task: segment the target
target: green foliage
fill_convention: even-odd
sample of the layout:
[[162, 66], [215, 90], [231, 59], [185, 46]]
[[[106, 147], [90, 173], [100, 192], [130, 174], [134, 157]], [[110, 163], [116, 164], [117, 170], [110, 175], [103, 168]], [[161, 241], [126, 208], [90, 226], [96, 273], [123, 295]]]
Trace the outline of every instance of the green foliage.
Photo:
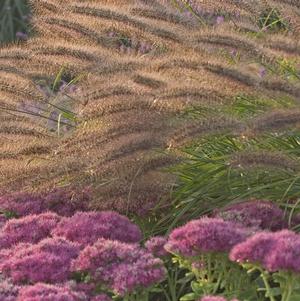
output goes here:
[[[229, 203], [250, 198], [255, 198], [273, 200], [284, 206], [288, 206], [289, 201], [297, 199], [300, 195], [300, 172], [297, 166], [300, 162], [300, 133], [278, 135], [272, 134], [266, 134], [259, 138], [235, 137], [231, 135], [207, 137], [201, 140], [197, 147], [186, 148], [185, 152], [188, 158], [185, 162], [173, 169], [174, 173], [178, 175], [180, 181], [177, 188], [172, 214], [173, 220], [170, 229], [180, 222], [200, 216]], [[267, 154], [277, 154], [278, 150], [287, 155], [294, 160], [295, 164], [294, 170], [282, 164], [280, 156], [271, 157], [271, 162], [263, 157]], [[255, 163], [255, 156], [252, 161], [244, 159], [238, 162], [240, 153], [250, 157], [257, 152], [259, 159]]]
[[288, 28], [288, 24], [281, 15], [280, 11], [277, 8], [273, 7], [275, 8], [269, 8], [263, 11], [259, 17], [258, 21], [258, 25], [262, 32], [263, 31], [267, 30], [276, 31], [287, 30]]
[[28, 26], [28, 20], [30, 16], [30, 11], [26, 0], [2, 0], [0, 3], [0, 43], [6, 43], [17, 39], [16, 33], [18, 32], [26, 34], [29, 31]]

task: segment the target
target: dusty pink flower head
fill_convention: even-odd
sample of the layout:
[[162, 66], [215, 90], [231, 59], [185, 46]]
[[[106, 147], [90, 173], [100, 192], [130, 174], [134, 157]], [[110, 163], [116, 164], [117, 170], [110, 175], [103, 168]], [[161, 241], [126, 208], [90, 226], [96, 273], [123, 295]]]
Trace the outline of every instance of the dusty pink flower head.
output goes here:
[[6, 279], [1, 279], [0, 282], [0, 300], [3, 301], [16, 301], [17, 295], [18, 297], [19, 288], [20, 287], [16, 286], [8, 280]]
[[245, 202], [242, 203], [234, 204], [220, 211], [216, 212], [215, 216], [221, 218], [225, 220], [234, 222], [239, 223], [246, 227], [254, 227], [260, 229], [275, 231], [280, 230], [288, 226], [285, 220], [285, 216], [284, 211], [279, 208], [274, 202], [257, 200], [253, 200]]
[[19, 295], [16, 301], [88, 301], [88, 298], [82, 293], [75, 292], [71, 291], [68, 287], [63, 287], [51, 285], [43, 283], [38, 283], [32, 286], [26, 286], [20, 289]]
[[80, 254], [78, 258], [73, 261], [72, 266], [72, 270], [78, 272], [89, 272], [89, 273], [95, 281], [105, 284], [109, 288], [118, 294], [122, 296], [139, 288], [147, 288], [164, 279], [165, 275], [165, 271], [163, 263], [160, 259], [156, 258], [150, 253], [136, 244], [131, 244], [115, 241], [103, 239], [99, 239], [95, 244], [86, 247]]
[[0, 235], [0, 249], [9, 247], [13, 245], [21, 242], [36, 243], [42, 239], [48, 237], [52, 229], [56, 226], [60, 219], [58, 215], [54, 213], [44, 213], [39, 215], [31, 215], [18, 219], [12, 219], [7, 222], [1, 230]]
[[44, 205], [41, 196], [37, 194], [25, 192], [18, 192], [16, 193], [7, 194], [0, 196], [0, 206], [1, 210], [6, 214], [10, 214], [15, 215], [21, 217], [26, 215], [35, 214], [39, 214], [45, 211]]
[[216, 296], [207, 296], [203, 297], [204, 298], [197, 300], [200, 301], [227, 301], [225, 298]]
[[275, 239], [276, 243], [273, 249], [271, 250], [270, 254], [266, 255], [264, 262], [265, 267], [268, 271], [273, 272], [280, 270], [286, 270], [298, 273], [300, 272], [300, 235], [289, 231], [283, 231], [276, 233]]
[[2, 271], [3, 265], [4, 264], [5, 264], [8, 259], [12, 257], [19, 252], [19, 251], [24, 250], [32, 246], [32, 244], [28, 243], [20, 243], [18, 244], [12, 246], [12, 247], [0, 250], [0, 271]]
[[244, 263], [245, 262], [259, 264], [264, 268], [271, 272], [279, 270], [290, 270], [296, 272], [300, 272], [300, 235], [288, 230], [283, 230], [275, 233], [269, 232], [264, 232], [258, 233], [249, 238], [245, 241], [235, 246], [230, 253], [230, 258], [231, 260]]
[[21, 217], [32, 214], [38, 214], [49, 211], [55, 212], [63, 216], [71, 216], [78, 210], [87, 210], [87, 204], [91, 197], [91, 193], [88, 188], [80, 190], [73, 188], [58, 188], [44, 193], [38, 193], [20, 192], [8, 194], [0, 196], [0, 210], [9, 215], [14, 215]]
[[165, 244], [167, 243], [167, 239], [165, 237], [161, 236], [157, 236], [149, 239], [145, 244], [146, 249], [154, 255], [154, 256], [161, 257], [167, 256], [169, 254], [164, 248]]
[[111, 211], [105, 211], [101, 212], [77, 212], [74, 216], [67, 218], [63, 218], [56, 228], [52, 231], [52, 235], [64, 237], [72, 241], [77, 242], [83, 245], [92, 244], [100, 238], [104, 238], [109, 239], [132, 243], [138, 242], [142, 237], [141, 230], [126, 217]]
[[194, 220], [181, 227], [173, 230], [169, 237], [168, 243], [165, 246], [166, 250], [173, 253], [185, 256], [195, 256], [202, 253], [213, 252], [229, 252], [233, 246], [245, 240], [249, 234], [248, 230], [237, 225], [237, 224], [217, 218], [209, 218], [205, 217], [198, 220]]
[[93, 297], [92, 297], [90, 301], [112, 301], [112, 299], [108, 296], [104, 294], [100, 294], [100, 295]]
[[14, 283], [35, 283], [39, 282], [60, 283], [67, 280], [70, 274], [70, 268], [71, 260], [77, 257], [79, 253], [79, 246], [62, 238], [51, 238], [41, 241], [39, 244], [27, 246], [26, 244], [22, 244], [23, 248], [15, 248], [14, 253], [7, 257], [1, 265], [1, 272], [7, 277], [11, 277]]

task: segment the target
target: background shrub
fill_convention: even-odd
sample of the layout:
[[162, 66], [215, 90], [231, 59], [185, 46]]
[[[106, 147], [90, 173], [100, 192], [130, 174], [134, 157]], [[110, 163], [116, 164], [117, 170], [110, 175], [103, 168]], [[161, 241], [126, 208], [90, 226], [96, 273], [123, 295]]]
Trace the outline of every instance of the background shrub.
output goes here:
[[5, 43], [17, 40], [22, 40], [27, 39], [27, 35], [29, 31], [28, 25], [28, 21], [30, 18], [30, 10], [28, 4], [26, 0], [4, 0], [0, 2], [0, 43]]

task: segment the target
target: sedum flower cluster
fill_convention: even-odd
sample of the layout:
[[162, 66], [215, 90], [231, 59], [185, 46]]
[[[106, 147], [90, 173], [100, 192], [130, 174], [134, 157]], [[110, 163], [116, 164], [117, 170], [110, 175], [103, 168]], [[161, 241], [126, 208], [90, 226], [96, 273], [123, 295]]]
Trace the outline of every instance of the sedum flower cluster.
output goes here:
[[191, 221], [185, 225], [173, 230], [170, 234], [167, 242], [164, 247], [167, 251], [173, 254], [174, 258], [184, 267], [190, 270], [195, 276], [196, 280], [191, 283], [195, 298], [207, 295], [207, 297], [200, 298], [201, 301], [225, 301], [223, 297], [213, 296], [220, 292], [226, 296], [234, 296], [242, 298], [246, 295], [252, 300], [258, 300], [264, 296], [259, 293], [251, 278], [252, 272], [258, 273], [265, 287], [261, 291], [265, 290], [265, 297], [270, 297], [271, 301], [279, 300], [277, 295], [282, 296], [282, 301], [293, 300], [299, 295], [292, 295], [297, 292], [300, 276], [300, 235], [288, 229], [284, 229], [288, 224], [285, 218], [284, 211], [272, 203], [265, 201], [250, 201], [228, 207], [214, 214], [213, 218], [205, 217]]
[[72, 267], [73, 271], [89, 272], [93, 279], [93, 280], [106, 286], [115, 292], [119, 295], [123, 296], [132, 292], [140, 288], [147, 288], [164, 279], [165, 271], [163, 263], [160, 259], [156, 258], [150, 253], [136, 244], [123, 243], [123, 242], [104, 239], [100, 239], [95, 244], [88, 246], [82, 251], [77, 259], [73, 263]]
[[[165, 270], [162, 260], [140, 245], [142, 234], [139, 228], [126, 217], [112, 211], [94, 212], [84, 212], [80, 211], [70, 216], [61, 216], [53, 212], [47, 212], [38, 214], [33, 210], [36, 214], [19, 214], [23, 217], [8, 219], [0, 230], [0, 273], [4, 277], [0, 285], [0, 300], [7, 301], [77, 301], [81, 300], [92, 301], [110, 301], [111, 297], [135, 294], [148, 288], [163, 280], [165, 276]], [[89, 274], [89, 279], [76, 276]]]

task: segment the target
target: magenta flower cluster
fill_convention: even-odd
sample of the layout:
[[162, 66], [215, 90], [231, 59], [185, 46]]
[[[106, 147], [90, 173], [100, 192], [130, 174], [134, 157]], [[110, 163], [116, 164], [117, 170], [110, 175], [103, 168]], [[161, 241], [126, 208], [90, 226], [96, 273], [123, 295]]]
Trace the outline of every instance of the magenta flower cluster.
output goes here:
[[230, 259], [242, 263], [249, 263], [258, 264], [268, 271], [271, 272], [282, 270], [298, 273], [300, 272], [300, 235], [288, 230], [284, 230], [273, 233], [271, 232], [261, 232], [254, 235], [243, 242], [235, 246], [230, 253]]
[[[104, 301], [112, 300], [108, 295], [96, 293], [97, 284], [105, 285], [109, 291], [113, 291], [117, 294], [122, 295], [147, 288], [162, 280], [165, 274], [164, 266], [162, 261], [145, 248], [138, 245], [142, 238], [142, 234], [139, 228], [126, 217], [110, 211], [102, 212], [78, 212], [69, 217], [62, 217], [52, 212], [28, 215], [20, 218], [14, 218], [7, 221], [0, 231], [0, 271], [6, 282], [2, 282], [0, 286], [0, 300], [7, 301], [25, 300], [30, 301], [48, 300], [59, 301], [71, 300]], [[69, 285], [75, 273], [83, 271], [89, 273], [93, 278], [90, 283], [76, 283], [73, 287]], [[165, 240], [159, 242], [164, 245]]]
[[3, 301], [16, 301], [16, 299], [19, 293], [19, 287], [14, 285], [14, 284], [9, 281], [5, 279], [1, 279], [0, 282], [0, 300]]
[[209, 218], [205, 217], [198, 220], [194, 220], [181, 227], [176, 229], [170, 234], [168, 242], [165, 246], [166, 250], [177, 255], [185, 256], [189, 257], [198, 255], [202, 253], [215, 252], [229, 252], [233, 246], [245, 240], [249, 234], [248, 230], [229, 221], [225, 221], [219, 218]]
[[37, 283], [32, 286], [23, 287], [20, 291], [18, 297], [15, 301], [88, 301], [87, 296], [83, 293], [75, 292], [71, 290], [67, 287], [61, 286], [56, 286], [48, 284], [42, 283]]
[[249, 201], [232, 205], [226, 208], [215, 213], [215, 216], [221, 218], [225, 220], [234, 222], [239, 223], [246, 227], [251, 227], [259, 229], [264, 229], [274, 231], [276, 231], [287, 227], [287, 222], [285, 218], [285, 214], [283, 210], [278, 207], [275, 203], [268, 201], [255, 200], [253, 201]]
[[78, 258], [72, 263], [72, 270], [79, 272], [89, 272], [92, 276], [93, 280], [104, 284], [118, 294], [123, 296], [141, 288], [146, 288], [154, 284], [163, 280], [165, 275], [165, 271], [163, 263], [160, 259], [156, 258], [150, 253], [136, 244], [130, 244], [118, 241], [114, 241], [105, 239], [99, 239], [95, 244], [88, 246], [80, 253]]
[[[217, 296], [206, 296], [201, 299], [198, 301], [227, 301], [225, 298]], [[238, 301], [237, 299], [233, 299], [230, 301]]]
[[165, 246], [167, 242], [167, 238], [166, 238], [162, 236], [157, 236], [150, 238], [145, 244], [146, 249], [155, 256], [158, 257], [163, 257], [169, 255], [169, 253], [165, 250], [164, 246]]
[[91, 197], [91, 191], [88, 189], [80, 190], [73, 188], [57, 188], [51, 191], [43, 193], [36, 193], [20, 192], [7, 194], [0, 196], [0, 211], [4, 213], [4, 215], [9, 215], [20, 217], [32, 214], [38, 214], [49, 211], [53, 211], [63, 216], [72, 216], [77, 210], [86, 211], [88, 208], [88, 204]]
[[2, 229], [0, 233], [0, 249], [7, 248], [15, 244], [20, 243], [36, 243], [40, 241], [40, 240], [49, 236], [51, 231], [55, 228], [60, 219], [60, 218], [57, 214], [48, 212], [38, 215], [29, 215], [20, 219], [12, 219], [7, 222]]
[[39, 282], [58, 283], [66, 281], [70, 274], [70, 268], [71, 260], [77, 257], [79, 253], [79, 246], [62, 238], [48, 238], [36, 244], [28, 246], [23, 244], [20, 248], [14, 249], [8, 256], [4, 256], [3, 261], [1, 264], [1, 270], [4, 275], [12, 279], [14, 283], [19, 284], [34, 283]]
[[54, 236], [64, 237], [71, 241], [77, 242], [83, 245], [92, 244], [100, 238], [123, 241], [129, 243], [135, 243], [142, 239], [141, 230], [126, 217], [122, 216], [115, 212], [108, 211], [104, 212], [78, 212], [70, 218], [63, 218], [57, 226], [52, 232], [53, 237]]

